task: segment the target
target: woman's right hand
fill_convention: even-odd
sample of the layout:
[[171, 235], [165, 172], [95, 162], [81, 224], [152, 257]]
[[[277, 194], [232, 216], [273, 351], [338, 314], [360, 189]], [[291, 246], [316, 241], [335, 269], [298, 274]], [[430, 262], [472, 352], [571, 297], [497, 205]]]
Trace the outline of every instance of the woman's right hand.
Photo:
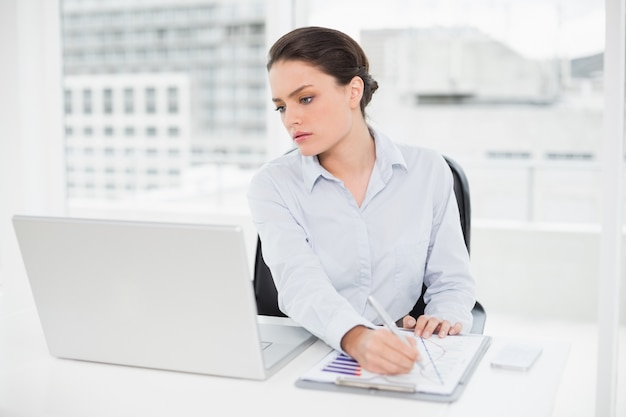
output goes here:
[[419, 352], [416, 347], [415, 339], [408, 337], [406, 343], [385, 327], [373, 329], [362, 326], [356, 326], [347, 332], [342, 339], [341, 344], [343, 350], [360, 364], [365, 370], [376, 373], [391, 375], [407, 373], [411, 371], [416, 361], [421, 359]]

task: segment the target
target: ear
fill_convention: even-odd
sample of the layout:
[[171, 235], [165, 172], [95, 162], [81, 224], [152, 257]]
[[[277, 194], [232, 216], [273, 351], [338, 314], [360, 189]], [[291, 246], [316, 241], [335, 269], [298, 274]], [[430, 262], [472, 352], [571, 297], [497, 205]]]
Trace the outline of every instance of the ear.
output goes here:
[[360, 102], [363, 95], [364, 83], [362, 79], [358, 76], [355, 76], [350, 82], [348, 86], [350, 95], [350, 106], [352, 109], [356, 108], [360, 108]]

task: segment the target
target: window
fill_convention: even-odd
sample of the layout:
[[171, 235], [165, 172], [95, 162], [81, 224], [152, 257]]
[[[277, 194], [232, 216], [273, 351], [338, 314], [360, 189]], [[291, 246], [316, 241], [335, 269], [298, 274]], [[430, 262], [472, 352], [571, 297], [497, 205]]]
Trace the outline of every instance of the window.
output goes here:
[[[350, 8], [347, 2], [317, 1], [295, 3], [309, 9], [301, 25], [314, 24], [344, 30], [360, 42], [370, 60], [370, 72], [380, 85], [367, 110], [373, 123], [396, 141], [434, 148], [460, 162], [472, 183], [472, 219], [550, 223], [597, 223], [599, 219], [599, 150], [598, 132], [602, 132], [602, 60], [604, 44], [603, 2], [591, 1], [581, 8], [572, 3], [549, 0], [529, 2], [510, 0], [494, 3], [447, 0], [436, 2], [391, 2], [405, 13], [388, 12], [378, 1], [362, 0], [357, 8]], [[348, 13], [353, 13], [349, 24], [336, 17]]]
[[157, 131], [156, 127], [152, 126], [147, 126], [149, 127], [146, 127], [145, 133], [147, 137], [154, 137], [157, 135]]
[[176, 126], [170, 126], [172, 127], [168, 127], [167, 132], [169, 137], [178, 137], [180, 134], [180, 129]]
[[90, 89], [84, 89], [82, 93], [83, 101], [83, 113], [86, 114], [92, 114], [93, 109], [92, 106], [92, 93]]
[[113, 90], [109, 88], [105, 88], [103, 92], [103, 110], [105, 114], [112, 114], [113, 112]]
[[[341, 29], [359, 41], [370, 59], [371, 72], [380, 85], [369, 107], [370, 121], [397, 141], [432, 147], [462, 163], [472, 183], [473, 218], [511, 221], [597, 223], [599, 152], [596, 136], [601, 129], [603, 22], [603, 4], [598, 0], [589, 1], [582, 8], [555, 0], [523, 1], [503, 0], [497, 4], [465, 3], [452, 0], [437, 2], [411, 2], [392, 0], [393, 7], [370, 0], [362, 0], [356, 9], [350, 3], [326, 0], [291, 1], [299, 25], [317, 24]], [[175, 6], [111, 4], [106, 15], [123, 17], [124, 27], [78, 23], [103, 19], [97, 5], [70, 3], [64, 12], [74, 17], [64, 22], [64, 33], [91, 42], [70, 40], [73, 48], [63, 52], [68, 66], [75, 55], [90, 56], [90, 60], [64, 69], [85, 79], [66, 91], [66, 113], [81, 105], [71, 93], [75, 90], [82, 100], [82, 115], [93, 114], [94, 90], [105, 114], [115, 112], [116, 94], [126, 118], [110, 137], [160, 140], [159, 134], [187, 147], [180, 154], [189, 155], [187, 168], [206, 173], [208, 183], [212, 166], [226, 154], [233, 169], [242, 174], [242, 182], [228, 187], [242, 194], [247, 180], [272, 152], [289, 147], [289, 141], [274, 132], [283, 131], [278, 118], [266, 111], [270, 104], [265, 65], [267, 32], [277, 30], [265, 24], [267, 2], [250, 0], [224, 3], [208, 1]], [[133, 59], [110, 61], [107, 50]], [[356, 12], [349, 24], [336, 17]], [[107, 79], [88, 82], [96, 74]], [[84, 140], [74, 131], [73, 140]], [[557, 208], [566, 203], [567, 211]]]
[[64, 92], [64, 104], [65, 114], [71, 114], [73, 109], [72, 102], [72, 91], [68, 89], [67, 88]]
[[167, 98], [168, 102], [167, 106], [169, 114], [170, 113], [178, 113], [179, 106], [178, 101], [178, 89], [175, 87], [169, 87], [167, 90]]
[[[218, 207], [231, 204], [227, 198], [217, 198], [217, 190], [232, 189], [233, 199], [240, 201], [239, 195], [254, 171], [267, 158], [265, 109], [271, 104], [266, 90], [265, 47], [266, 28], [265, 21], [267, 2], [260, 0], [237, 0], [230, 2], [202, 0], [193, 3], [133, 2], [102, 2], [62, 1], [63, 70], [68, 91], [76, 91], [79, 97], [66, 96], [66, 112], [80, 110], [76, 123], [81, 126], [90, 125], [108, 141], [116, 144], [132, 140], [137, 150], [132, 157], [121, 151], [114, 155], [122, 165], [130, 163], [143, 167], [147, 157], [165, 166], [170, 156], [167, 150], [154, 155], [145, 152], [144, 140], [157, 145], [162, 136], [176, 143], [181, 175], [176, 176], [178, 189], [203, 189], [195, 184], [214, 184], [214, 167], [225, 168], [221, 147], [228, 153], [228, 168], [238, 173], [228, 183], [194, 197], [178, 200], [183, 205], [209, 200]], [[154, 196], [145, 193], [144, 183], [130, 191], [121, 186], [102, 194], [103, 183], [96, 182], [92, 193], [82, 194], [80, 186], [85, 182], [72, 173], [66, 179], [77, 184], [69, 198], [105, 199], [112, 205], [125, 199], [140, 205], [145, 201], [154, 201]], [[171, 178], [164, 170], [150, 182], [150, 189], [172, 188]], [[95, 145], [94, 139], [101, 139], [95, 134], [91, 140], [93, 157], [104, 157], [104, 149]], [[72, 138], [80, 150], [86, 145], [87, 135], [79, 135], [75, 132]], [[92, 116], [100, 113], [104, 116], [115, 116], [115, 121], [104, 122]], [[71, 163], [81, 164], [82, 150]], [[226, 34], [231, 36], [229, 42], [223, 42]], [[192, 169], [194, 175], [182, 175]]]
[[124, 112], [127, 114], [133, 114], [134, 112], [134, 90], [131, 88], [125, 88], [124, 91]]
[[149, 114], [153, 114], [156, 113], [156, 89], [152, 87], [150, 87], [145, 89], [145, 112]]

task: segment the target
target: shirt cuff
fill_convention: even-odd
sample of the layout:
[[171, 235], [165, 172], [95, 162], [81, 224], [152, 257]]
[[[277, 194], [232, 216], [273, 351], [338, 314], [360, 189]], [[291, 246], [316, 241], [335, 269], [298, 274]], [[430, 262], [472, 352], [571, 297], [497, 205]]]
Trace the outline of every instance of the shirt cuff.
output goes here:
[[366, 327], [374, 329], [376, 326], [370, 321], [356, 314], [345, 314], [345, 313], [337, 317], [333, 317], [325, 331], [325, 339], [330, 346], [334, 349], [347, 354], [341, 347], [341, 341], [343, 337], [348, 331], [357, 326], [362, 325]]

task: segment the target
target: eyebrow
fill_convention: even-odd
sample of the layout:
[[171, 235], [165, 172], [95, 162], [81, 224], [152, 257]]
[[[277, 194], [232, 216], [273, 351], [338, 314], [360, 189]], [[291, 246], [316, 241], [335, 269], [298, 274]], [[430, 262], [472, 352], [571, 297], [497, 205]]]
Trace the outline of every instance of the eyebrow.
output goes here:
[[[307, 85], [303, 85], [291, 92], [288, 96], [288, 98], [290, 98], [296, 95], [306, 88], [312, 86], [312, 84], [305, 84]], [[272, 101], [275, 102], [282, 101], [280, 98], [272, 98]]]

